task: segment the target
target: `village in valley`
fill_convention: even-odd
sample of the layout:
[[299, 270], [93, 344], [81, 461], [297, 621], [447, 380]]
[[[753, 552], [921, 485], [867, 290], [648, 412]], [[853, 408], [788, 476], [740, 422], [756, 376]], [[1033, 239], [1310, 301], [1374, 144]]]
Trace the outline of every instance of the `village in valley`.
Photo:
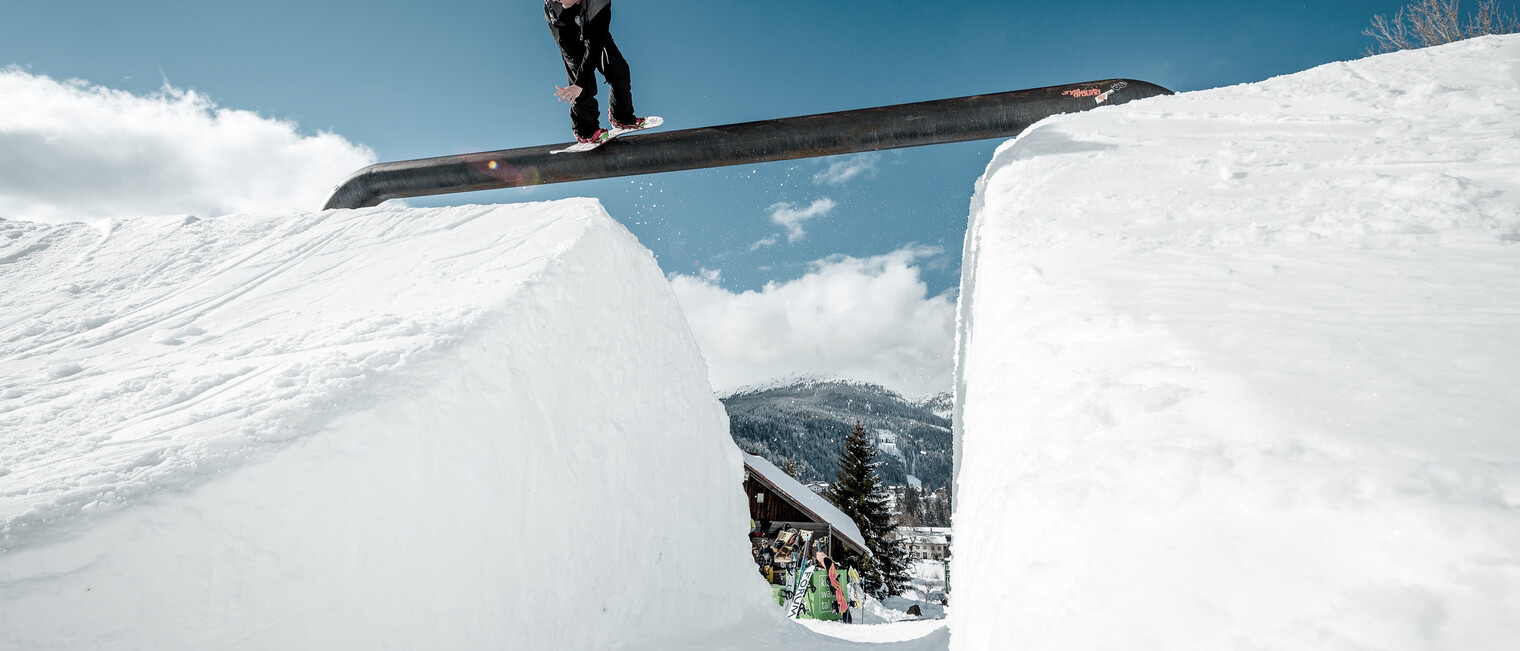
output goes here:
[[[757, 453], [744, 452], [745, 489], [751, 524], [751, 555], [770, 588], [772, 600], [790, 616], [802, 620], [878, 623], [943, 618], [949, 601], [949, 564], [953, 537], [949, 519], [952, 503], [950, 483], [931, 488], [911, 472], [918, 470], [917, 459], [935, 453], [924, 429], [948, 434], [948, 421], [940, 413], [948, 403], [948, 393], [910, 401], [877, 385], [826, 378], [802, 378], [734, 390], [724, 397], [736, 443]], [[815, 448], [836, 447], [836, 457], [806, 459], [805, 446], [785, 446], [776, 431], [786, 431]], [[883, 475], [900, 478], [890, 485]]]

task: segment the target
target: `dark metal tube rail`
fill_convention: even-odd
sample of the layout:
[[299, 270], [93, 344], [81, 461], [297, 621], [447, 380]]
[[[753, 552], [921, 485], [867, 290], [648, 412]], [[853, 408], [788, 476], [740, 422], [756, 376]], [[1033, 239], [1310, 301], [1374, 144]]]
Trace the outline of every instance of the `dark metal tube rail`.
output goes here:
[[695, 129], [633, 134], [586, 153], [549, 154], [566, 145], [550, 145], [377, 164], [356, 172], [335, 189], [324, 209], [369, 207], [389, 199], [504, 188], [795, 159], [1014, 136], [1045, 117], [1171, 93], [1165, 88], [1142, 81], [1114, 79], [1067, 85]]

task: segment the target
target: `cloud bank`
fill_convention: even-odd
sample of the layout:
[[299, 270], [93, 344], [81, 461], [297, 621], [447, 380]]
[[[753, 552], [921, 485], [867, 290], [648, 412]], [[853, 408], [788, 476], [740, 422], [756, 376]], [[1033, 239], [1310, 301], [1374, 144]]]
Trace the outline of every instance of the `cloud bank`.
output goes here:
[[807, 275], [785, 283], [768, 283], [761, 291], [730, 292], [719, 286], [716, 272], [699, 276], [673, 275], [671, 281], [709, 365], [710, 377], [717, 391], [794, 374], [823, 374], [876, 382], [910, 396], [947, 390], [951, 387], [955, 308], [952, 295], [929, 296], [916, 263], [942, 255], [939, 248], [910, 247], [885, 255], [866, 258], [836, 256], [815, 262]]
[[140, 96], [75, 80], [61, 81], [12, 67], [0, 68], [0, 217], [41, 221], [95, 220], [104, 218], [187, 213], [204, 216], [249, 212], [313, 211], [319, 208], [332, 188], [356, 170], [375, 161], [374, 152], [331, 133], [303, 135], [293, 122], [264, 118], [253, 112], [223, 108], [195, 92], [166, 86], [156, 94]]

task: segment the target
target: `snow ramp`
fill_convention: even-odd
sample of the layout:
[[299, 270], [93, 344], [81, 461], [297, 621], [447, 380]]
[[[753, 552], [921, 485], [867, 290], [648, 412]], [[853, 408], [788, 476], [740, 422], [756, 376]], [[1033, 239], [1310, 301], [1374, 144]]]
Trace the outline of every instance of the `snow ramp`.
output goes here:
[[1520, 240], [1520, 37], [1510, 35], [1341, 63], [1258, 83], [1153, 99], [1046, 121], [999, 149], [978, 186], [967, 238], [959, 320], [956, 434], [957, 465], [951, 649], [1509, 649], [1520, 636]]
[[757, 633], [782, 624], [749, 560], [741, 459], [677, 301], [650, 253], [590, 199], [548, 203], [427, 210], [386, 208], [289, 216], [133, 219], [100, 227], [0, 222], [0, 645], [6, 648], [551, 649], [685, 648], [681, 640], [712, 640], [737, 627]]

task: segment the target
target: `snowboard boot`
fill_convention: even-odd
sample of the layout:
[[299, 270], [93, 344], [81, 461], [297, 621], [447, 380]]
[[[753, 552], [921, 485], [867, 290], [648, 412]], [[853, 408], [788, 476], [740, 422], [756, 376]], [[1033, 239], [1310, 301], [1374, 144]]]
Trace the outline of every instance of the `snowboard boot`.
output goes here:
[[598, 128], [590, 137], [583, 137], [576, 133], [576, 139], [578, 143], [595, 143], [599, 144], [605, 142], [611, 135], [609, 131], [605, 129]]
[[622, 123], [609, 115], [609, 120], [614, 128], [627, 131], [635, 131], [644, 129], [647, 125], [647, 118], [637, 118], [631, 123]]

